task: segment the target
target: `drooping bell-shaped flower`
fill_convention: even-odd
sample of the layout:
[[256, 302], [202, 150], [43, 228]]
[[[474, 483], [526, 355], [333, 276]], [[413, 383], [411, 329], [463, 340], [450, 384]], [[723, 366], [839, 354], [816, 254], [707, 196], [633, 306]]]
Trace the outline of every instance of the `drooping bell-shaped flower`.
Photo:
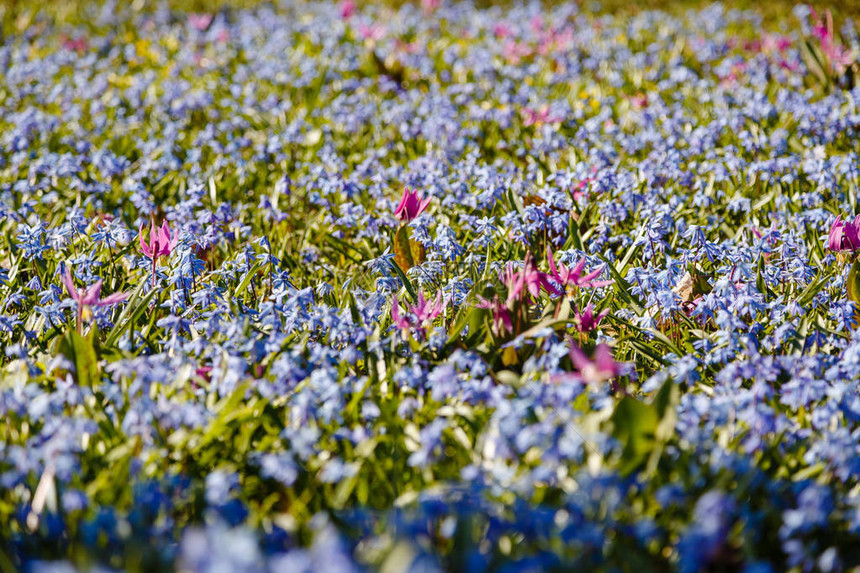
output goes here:
[[161, 227], [155, 227], [154, 222], [150, 230], [149, 243], [147, 244], [144, 239], [144, 228], [142, 224], [139, 230], [139, 240], [142, 253], [150, 259], [156, 259], [164, 256], [168, 256], [176, 246], [177, 240], [176, 236], [172, 236], [167, 221], [164, 221]]
[[139, 240], [141, 251], [144, 255], [152, 260], [152, 287], [155, 288], [156, 276], [156, 264], [159, 257], [166, 257], [172, 252], [177, 243], [178, 236], [172, 236], [167, 221], [164, 221], [161, 227], [156, 227], [153, 220], [151, 227], [148, 244], [144, 239], [144, 228], [142, 224], [139, 229]]

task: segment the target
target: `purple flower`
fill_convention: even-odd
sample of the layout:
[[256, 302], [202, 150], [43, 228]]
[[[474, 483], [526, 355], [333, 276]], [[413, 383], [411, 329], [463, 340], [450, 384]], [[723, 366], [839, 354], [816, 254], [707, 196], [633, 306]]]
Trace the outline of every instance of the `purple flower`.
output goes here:
[[395, 216], [403, 221], [408, 222], [414, 219], [424, 211], [429, 204], [431, 199], [430, 197], [424, 198], [422, 192], [412, 190], [405, 187], [399, 204], [395, 211]]
[[69, 267], [67, 265], [62, 276], [62, 281], [71, 298], [77, 303], [77, 328], [79, 332], [81, 331], [84, 312], [88, 307], [96, 307], [107, 306], [120, 303], [128, 298], [129, 293], [114, 293], [104, 298], [100, 298], [100, 292], [103, 282], [101, 278], [89, 287], [80, 291], [76, 289]]
[[576, 266], [572, 268], [568, 268], [560, 264], [556, 265], [551, 248], [547, 245], [547, 256], [550, 269], [550, 276], [561, 285], [565, 287], [571, 286], [587, 288], [598, 288], [612, 284], [615, 281], [595, 280], [601, 273], [601, 270], [596, 270], [584, 275], [582, 273], [586, 262], [584, 258], [579, 261]]
[[609, 309], [605, 309], [596, 315], [593, 312], [593, 306], [590, 302], [581, 313], [577, 310], [574, 311], [574, 315], [576, 322], [577, 329], [582, 333], [587, 333], [595, 329], [603, 318], [608, 314]]
[[164, 221], [160, 228], [156, 228], [154, 222], [151, 225], [149, 244], [145, 243], [143, 224], [139, 230], [139, 240], [142, 253], [147, 257], [154, 260], [160, 257], [168, 256], [176, 246], [177, 240], [176, 236], [172, 237], [167, 221]]
[[160, 228], [156, 228], [153, 220], [150, 231], [149, 244], [145, 242], [143, 233], [144, 229], [142, 224], [139, 230], [139, 239], [141, 251], [144, 255], [152, 260], [152, 287], [155, 288], [156, 276], [156, 263], [159, 257], [169, 256], [169, 255], [175, 247], [177, 242], [177, 236], [171, 237], [171, 233], [167, 221], [164, 221]]
[[536, 298], [542, 289], [550, 293], [559, 294], [557, 290], [549, 280], [549, 275], [538, 270], [530, 254], [526, 258], [523, 269], [518, 269], [510, 261], [500, 274], [500, 280], [508, 287], [508, 297], [506, 303], [510, 307], [513, 302], [522, 298], [524, 292], [528, 292], [531, 296]]
[[843, 222], [840, 216], [835, 220], [831, 227], [828, 238], [828, 248], [833, 251], [841, 251], [848, 250], [853, 252], [860, 248], [860, 215], [854, 218], [853, 222], [849, 221]]
[[579, 376], [586, 382], [601, 382], [609, 380], [618, 376], [621, 372], [621, 364], [615, 361], [608, 346], [604, 344], [601, 344], [596, 347], [592, 358], [590, 359], [576, 346], [572, 345], [570, 349], [570, 356], [573, 363], [579, 372]]

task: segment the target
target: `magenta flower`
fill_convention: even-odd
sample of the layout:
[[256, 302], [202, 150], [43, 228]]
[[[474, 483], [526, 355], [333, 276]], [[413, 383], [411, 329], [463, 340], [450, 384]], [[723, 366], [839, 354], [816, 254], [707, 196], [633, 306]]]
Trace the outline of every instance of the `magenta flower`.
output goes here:
[[591, 303], [589, 303], [581, 314], [575, 309], [574, 314], [577, 328], [580, 333], [587, 333], [595, 329], [603, 318], [608, 314], [609, 309], [605, 309], [596, 315], [593, 314], [593, 307]]
[[524, 119], [523, 126], [530, 126], [535, 125], [539, 126], [548, 123], [558, 123], [562, 121], [562, 118], [552, 115], [548, 106], [544, 105], [537, 109], [527, 107], [520, 109]]
[[202, 32], [209, 28], [214, 18], [214, 15], [205, 13], [200, 14], [193, 13], [188, 15], [188, 22], [190, 26], [201, 32]]
[[395, 295], [393, 302], [391, 312], [391, 319], [393, 324], [400, 329], [407, 332], [410, 330], [411, 326], [410, 322], [406, 316], [401, 315], [400, 311], [400, 307], [397, 299]]
[[541, 288], [548, 292], [555, 294], [560, 294], [558, 290], [549, 280], [549, 275], [538, 270], [537, 269], [530, 255], [528, 255], [523, 269], [517, 269], [513, 262], [509, 262], [500, 274], [500, 280], [508, 287], [508, 297], [506, 302], [509, 306], [516, 300], [520, 299], [524, 292], [528, 292], [533, 298], [539, 295]]
[[492, 301], [486, 300], [479, 297], [477, 308], [491, 309], [493, 316], [493, 321], [492, 330], [498, 336], [505, 332], [513, 332], [513, 325], [510, 313], [504, 303], [499, 299], [498, 295], [495, 295]]
[[76, 289], [69, 267], [66, 266], [62, 275], [61, 279], [66, 289], [70, 296], [77, 304], [77, 328], [80, 333], [85, 310], [91, 307], [97, 307], [108, 306], [120, 303], [128, 298], [129, 293], [115, 293], [104, 298], [100, 298], [100, 292], [103, 282], [101, 278], [88, 288], [79, 291]]
[[598, 288], [612, 284], [615, 281], [609, 280], [594, 280], [602, 273], [599, 269], [583, 275], [582, 274], [586, 261], [583, 257], [576, 266], [570, 269], [560, 264], [557, 266], [554, 261], [551, 248], [547, 245], [547, 255], [552, 278], [565, 288], [573, 286], [583, 288]]
[[829, 8], [819, 20], [815, 10], [812, 10], [813, 26], [813, 33], [819, 41], [820, 46], [822, 51], [828, 60], [832, 71], [840, 74], [844, 72], [846, 67], [853, 63], [853, 58], [849, 50], [838, 45], [835, 40], [835, 35], [833, 29], [833, 19]]
[[64, 35], [62, 44], [64, 48], [70, 50], [78, 52], [82, 52], [86, 51], [89, 47], [89, 43], [86, 37], [71, 38]]
[[424, 298], [423, 292], [418, 292], [418, 300], [416, 305], [411, 306], [410, 311], [414, 313], [419, 323], [427, 321], [432, 321], [440, 315], [444, 307], [442, 300], [442, 292], [438, 291], [435, 299], [432, 303]]
[[153, 222], [150, 232], [149, 245], [144, 240], [142, 224], [139, 229], [139, 240], [142, 253], [149, 258], [157, 258], [169, 255], [175, 247], [177, 242], [177, 237], [171, 237], [171, 233], [167, 221], [164, 221], [160, 228], [156, 228]]
[[153, 221], [150, 231], [149, 244], [144, 241], [144, 228], [142, 224], [139, 229], [139, 239], [141, 251], [144, 255], [152, 260], [152, 286], [155, 287], [156, 277], [156, 263], [158, 258], [168, 256], [176, 246], [178, 237], [176, 236], [171, 237], [171, 233], [167, 221], [164, 221], [160, 228], [156, 228]]
[[442, 0], [421, 0], [420, 4], [425, 15], [426, 16], [431, 14], [441, 7], [442, 3]]
[[355, 13], [357, 9], [355, 2], [352, 0], [344, 0], [340, 5], [339, 9], [340, 13], [341, 19], [346, 20], [352, 17]]
[[408, 222], [412, 220], [422, 213], [430, 203], [431, 197], [424, 198], [422, 192], [411, 190], [405, 187], [401, 199], [395, 211], [395, 216], [403, 221]]
[[503, 22], [500, 22], [495, 24], [493, 28], [493, 32], [496, 37], [500, 39], [505, 38], [512, 35], [513, 31], [507, 23]]
[[366, 42], [373, 43], [383, 38], [386, 32], [386, 27], [380, 24], [373, 23], [373, 24], [369, 26], [363, 23], [359, 25], [359, 34]]
[[557, 382], [574, 381], [586, 383], [601, 383], [610, 381], [613, 391], [623, 391], [615, 381], [627, 368], [627, 363], [620, 363], [615, 361], [609, 348], [606, 344], [599, 344], [595, 349], [591, 359], [576, 345], [571, 344], [569, 353], [575, 372], [561, 374], [553, 376], [552, 380]]
[[860, 214], [852, 221], [843, 222], [840, 216], [835, 220], [831, 227], [828, 238], [828, 248], [833, 251], [855, 251], [860, 249]]
[[581, 349], [574, 345], [570, 346], [570, 357], [574, 366], [578, 371], [578, 376], [582, 381], [590, 383], [598, 383], [607, 381], [617, 377], [621, 374], [624, 365], [615, 361], [609, 348], [606, 344], [600, 344], [594, 349], [593, 358], [589, 358], [583, 353]]
[[524, 58], [532, 56], [535, 52], [534, 48], [525, 42], [517, 42], [513, 40], [508, 40], [503, 48], [503, 57], [510, 63], [516, 65]]
[[419, 291], [417, 304], [413, 305], [409, 305], [406, 311], [410, 314], [402, 315], [401, 311], [397, 298], [394, 298], [391, 311], [391, 315], [392, 323], [402, 330], [409, 331], [412, 325], [421, 325], [434, 320], [441, 314], [445, 304], [442, 300], [442, 291], [438, 292], [436, 297], [432, 302], [425, 298], [423, 292]]

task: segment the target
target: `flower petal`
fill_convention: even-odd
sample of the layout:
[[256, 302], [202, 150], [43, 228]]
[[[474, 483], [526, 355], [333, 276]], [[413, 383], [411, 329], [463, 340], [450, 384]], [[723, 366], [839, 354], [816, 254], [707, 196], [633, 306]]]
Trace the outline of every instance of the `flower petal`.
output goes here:
[[79, 295], [74, 285], [74, 282], [71, 275], [70, 268], [68, 265], [64, 265], [64, 270], [61, 279], [68, 293], [73, 300], [77, 301], [81, 300], [80, 299]]

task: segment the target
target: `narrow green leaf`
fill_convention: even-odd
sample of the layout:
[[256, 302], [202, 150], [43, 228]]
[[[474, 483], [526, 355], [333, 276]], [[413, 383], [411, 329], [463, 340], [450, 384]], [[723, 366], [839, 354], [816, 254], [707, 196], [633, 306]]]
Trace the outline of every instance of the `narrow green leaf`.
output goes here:
[[92, 387], [99, 382], [98, 360], [94, 343], [97, 330], [94, 326], [86, 337], [82, 336], [75, 330], [70, 330], [62, 337], [60, 345], [60, 352], [74, 365], [75, 371], [74, 378], [78, 385]]
[[403, 284], [413, 303], [417, 303], [418, 298], [413, 286], [411, 282], [404, 272], [395, 261], [391, 265], [393, 269], [400, 279]]

